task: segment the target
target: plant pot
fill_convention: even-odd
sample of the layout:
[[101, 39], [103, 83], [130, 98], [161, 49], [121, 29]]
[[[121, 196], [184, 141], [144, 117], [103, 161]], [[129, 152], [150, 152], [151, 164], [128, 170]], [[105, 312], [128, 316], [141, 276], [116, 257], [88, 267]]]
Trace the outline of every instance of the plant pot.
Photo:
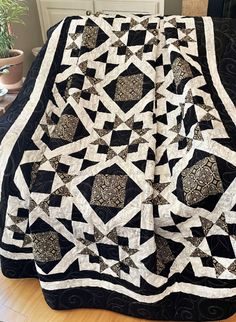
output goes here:
[[10, 52], [11, 57], [5, 58], [0, 58], [0, 67], [4, 66], [5, 65], [14, 65], [9, 68], [9, 73], [7, 74], [1, 75], [0, 80], [0, 84], [1, 84], [6, 88], [9, 90], [19, 89], [22, 85], [23, 83], [22, 79], [23, 75], [23, 65], [24, 55], [23, 51], [15, 49], [12, 49]]

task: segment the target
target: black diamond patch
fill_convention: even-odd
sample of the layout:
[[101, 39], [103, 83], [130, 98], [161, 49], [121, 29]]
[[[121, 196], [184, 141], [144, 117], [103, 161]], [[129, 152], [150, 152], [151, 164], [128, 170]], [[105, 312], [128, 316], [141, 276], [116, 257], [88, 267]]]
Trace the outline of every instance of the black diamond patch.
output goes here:
[[146, 31], [147, 33], [146, 29], [145, 31], [140, 30], [134, 31], [136, 30], [130, 30], [129, 32], [128, 41], [127, 45], [129, 46], [133, 46], [142, 45], [145, 43]]
[[116, 146], [127, 145], [129, 144], [129, 140], [132, 132], [131, 130], [125, 130], [121, 131], [113, 131], [112, 134], [111, 141], [110, 145], [112, 146]]
[[119, 250], [118, 246], [105, 244], [99, 243], [98, 242], [97, 246], [99, 253], [99, 255], [107, 259], [111, 259], [114, 260], [119, 261]]
[[222, 236], [212, 235], [214, 236], [210, 236], [206, 237], [209, 247], [211, 251], [212, 256], [215, 256], [229, 258], [235, 258], [235, 254], [231, 244], [230, 237], [228, 236]]

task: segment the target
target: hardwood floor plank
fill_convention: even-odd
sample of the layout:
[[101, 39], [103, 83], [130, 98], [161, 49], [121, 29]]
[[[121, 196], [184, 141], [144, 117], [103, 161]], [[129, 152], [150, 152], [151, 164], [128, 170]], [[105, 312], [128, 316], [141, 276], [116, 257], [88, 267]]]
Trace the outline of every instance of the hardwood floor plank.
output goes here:
[[114, 312], [96, 309], [78, 309], [80, 310], [76, 310], [68, 312], [68, 315], [64, 322], [116, 322], [146, 322], [146, 320], [135, 318], [134, 318], [120, 314]]
[[25, 284], [23, 279], [11, 279], [5, 278], [0, 272], [0, 290], [1, 288], [0, 297], [0, 305], [5, 304], [5, 303], [11, 296], [12, 290], [13, 290], [19, 287], [24, 287]]
[[40, 322], [44, 321], [51, 322], [63, 322], [68, 313], [69, 312], [63, 311], [57, 311], [53, 310], [49, 307], [45, 301], [41, 288], [38, 286], [33, 295], [25, 304], [21, 311], [22, 313], [28, 317], [28, 321], [31, 322]]
[[3, 322], [28, 322], [28, 321], [27, 317], [9, 308], [2, 305], [0, 305], [0, 321]]
[[6, 307], [11, 308], [16, 311], [21, 313], [24, 307], [32, 297], [38, 288], [39, 286], [39, 282], [35, 279], [25, 279], [24, 281], [18, 282], [16, 281], [17, 284], [15, 285], [14, 286], [12, 282], [12, 287], [7, 289], [2, 302]]

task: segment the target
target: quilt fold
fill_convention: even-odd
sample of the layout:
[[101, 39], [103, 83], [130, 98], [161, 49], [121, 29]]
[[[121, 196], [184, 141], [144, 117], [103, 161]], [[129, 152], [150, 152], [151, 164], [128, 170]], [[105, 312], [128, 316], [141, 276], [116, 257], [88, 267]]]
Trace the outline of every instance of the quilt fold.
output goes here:
[[35, 277], [39, 279], [47, 303], [54, 309], [89, 308], [102, 308], [145, 319], [156, 320], [197, 321], [226, 319], [236, 312], [236, 117], [235, 109], [236, 99], [235, 21], [230, 19], [197, 18], [176, 16], [160, 17], [150, 15], [142, 16], [101, 15], [86, 17], [68, 17], [57, 26], [32, 66], [21, 91], [13, 105], [0, 120], [0, 244], [1, 266], [4, 275], [11, 278]]

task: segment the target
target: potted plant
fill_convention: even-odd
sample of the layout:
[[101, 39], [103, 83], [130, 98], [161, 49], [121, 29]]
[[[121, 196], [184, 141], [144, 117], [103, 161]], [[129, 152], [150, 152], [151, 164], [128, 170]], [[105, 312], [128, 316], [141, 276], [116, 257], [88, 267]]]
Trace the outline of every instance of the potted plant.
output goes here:
[[5, 74], [0, 77], [0, 82], [5, 87], [9, 89], [15, 89], [21, 87], [22, 83], [24, 54], [23, 51], [17, 49], [13, 49], [14, 41], [16, 37], [12, 29], [12, 23], [24, 23], [21, 17], [28, 12], [28, 6], [24, 0], [0, 0], [0, 67], [7, 65], [10, 65], [9, 72]]

